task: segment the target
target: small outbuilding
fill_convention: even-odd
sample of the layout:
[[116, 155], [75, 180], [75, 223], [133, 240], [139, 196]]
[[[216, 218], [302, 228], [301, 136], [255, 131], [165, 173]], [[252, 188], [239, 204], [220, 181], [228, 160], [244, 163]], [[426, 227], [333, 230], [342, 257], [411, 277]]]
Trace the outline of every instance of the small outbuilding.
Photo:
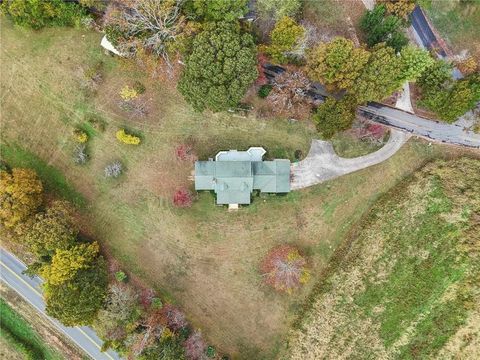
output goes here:
[[278, 159], [271, 161], [262, 161], [263, 157], [266, 152], [262, 147], [252, 147], [245, 151], [241, 151], [233, 150], [220, 152], [216, 155], [215, 160], [211, 159], [207, 161], [195, 161], [195, 190], [213, 190], [217, 196], [216, 203], [220, 205], [228, 205], [251, 204], [251, 195], [254, 190], [258, 190], [265, 193], [288, 193], [290, 190], [290, 161], [286, 159]]

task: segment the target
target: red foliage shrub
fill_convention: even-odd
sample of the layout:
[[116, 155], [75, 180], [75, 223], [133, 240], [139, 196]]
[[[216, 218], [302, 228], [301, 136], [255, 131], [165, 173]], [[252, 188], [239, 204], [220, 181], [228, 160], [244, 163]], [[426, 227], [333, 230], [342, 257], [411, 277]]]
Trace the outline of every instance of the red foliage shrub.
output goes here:
[[297, 288], [308, 281], [309, 277], [309, 273], [306, 267], [306, 260], [295, 247], [288, 245], [282, 245], [272, 249], [265, 258], [261, 266], [262, 274], [266, 283], [279, 291], [283, 291], [290, 293]]
[[257, 66], [258, 74], [259, 74], [256, 80], [255, 84], [261, 86], [261, 85], [265, 85], [269, 82], [265, 74], [263, 66], [265, 64], [268, 62], [266, 55], [262, 53], [258, 53], [257, 58]]
[[201, 333], [198, 331], [194, 331], [187, 339], [184, 343], [185, 352], [186, 358], [192, 360], [196, 360], [203, 359], [205, 355], [205, 351], [207, 347], [207, 345], [203, 339]]
[[368, 124], [366, 129], [369, 136], [374, 138], [378, 140], [382, 140], [385, 135], [386, 131], [385, 127], [379, 124]]
[[183, 313], [176, 307], [170, 304], [165, 304], [160, 312], [162, 318], [162, 322], [172, 331], [178, 331], [186, 327], [188, 324]]
[[178, 207], [189, 207], [192, 205], [193, 199], [192, 194], [186, 189], [180, 189], [175, 192], [175, 193], [173, 197], [173, 204]]
[[177, 158], [178, 159], [182, 161], [190, 160], [194, 159], [194, 156], [192, 152], [192, 148], [190, 145], [186, 144], [182, 144], [178, 146], [177, 146], [175, 150], [175, 154]]

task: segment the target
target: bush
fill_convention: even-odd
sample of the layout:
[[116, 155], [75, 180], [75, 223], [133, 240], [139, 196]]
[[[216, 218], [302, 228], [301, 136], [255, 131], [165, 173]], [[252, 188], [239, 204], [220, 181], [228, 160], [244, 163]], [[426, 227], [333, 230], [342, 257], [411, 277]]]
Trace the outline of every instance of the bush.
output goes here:
[[266, 98], [268, 96], [272, 89], [272, 85], [268, 84], [261, 86], [258, 92], [258, 96], [261, 98]]
[[310, 274], [306, 267], [307, 263], [305, 258], [300, 255], [299, 251], [295, 247], [288, 245], [281, 245], [271, 250], [264, 260], [261, 267], [262, 274], [265, 282], [276, 290], [286, 292], [290, 294], [294, 290], [309, 281]]
[[180, 189], [175, 192], [175, 193], [173, 197], [173, 204], [178, 207], [189, 207], [192, 205], [193, 199], [192, 194], [186, 189]]
[[73, 154], [73, 159], [76, 165], [84, 165], [88, 160], [88, 155], [86, 152], [86, 145], [84, 144], [77, 144], [74, 149]]
[[125, 85], [120, 91], [120, 97], [125, 101], [130, 101], [136, 99], [138, 96], [139, 95], [137, 91], [133, 86], [133, 88], [127, 85]]
[[116, 281], [121, 282], [122, 282], [126, 281], [127, 277], [127, 275], [122, 271], [119, 271], [115, 272], [115, 277]]
[[198, 331], [194, 331], [187, 339], [184, 343], [185, 353], [187, 359], [192, 360], [200, 360], [204, 358], [205, 352], [207, 348], [207, 345], [203, 339], [201, 333]]
[[117, 161], [114, 162], [108, 165], [104, 168], [104, 172], [106, 177], [111, 177], [116, 178], [120, 176], [123, 170], [123, 166], [121, 162]]
[[14, 23], [23, 26], [30, 27], [34, 29], [39, 29], [48, 26], [72, 26], [80, 22], [80, 19], [86, 15], [86, 10], [74, 2], [65, 2], [61, 0], [4, 0], [0, 7], [1, 12], [5, 14], [12, 19]]
[[139, 145], [141, 141], [141, 139], [137, 136], [126, 133], [125, 129], [121, 129], [116, 132], [116, 138], [121, 142], [125, 144], [134, 145]]
[[84, 131], [80, 129], [75, 129], [73, 133], [74, 139], [77, 143], [82, 144], [86, 143], [87, 142], [89, 138], [87, 133]]
[[141, 95], [141, 94], [145, 93], [146, 89], [144, 85], [139, 81], [136, 81], [133, 86], [133, 88], [137, 93], [137, 94]]

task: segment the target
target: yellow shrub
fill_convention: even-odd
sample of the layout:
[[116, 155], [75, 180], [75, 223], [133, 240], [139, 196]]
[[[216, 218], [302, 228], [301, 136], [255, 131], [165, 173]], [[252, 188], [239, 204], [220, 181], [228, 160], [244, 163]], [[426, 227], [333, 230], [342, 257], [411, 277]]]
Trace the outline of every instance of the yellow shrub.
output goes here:
[[116, 138], [121, 142], [125, 144], [136, 145], [140, 144], [141, 141], [139, 137], [135, 136], [136, 135], [127, 134], [124, 129], [121, 129], [116, 132]]
[[134, 99], [138, 97], [138, 93], [135, 89], [130, 87], [127, 85], [121, 89], [120, 94], [121, 98], [125, 101], [129, 101]]
[[88, 140], [88, 134], [85, 132], [79, 129], [76, 129], [74, 132], [74, 138], [76, 142], [81, 143], [86, 143]]

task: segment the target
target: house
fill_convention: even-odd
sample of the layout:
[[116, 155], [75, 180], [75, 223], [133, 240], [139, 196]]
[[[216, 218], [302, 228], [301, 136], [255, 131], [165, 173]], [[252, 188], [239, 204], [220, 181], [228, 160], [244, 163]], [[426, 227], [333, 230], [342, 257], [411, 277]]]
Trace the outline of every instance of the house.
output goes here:
[[215, 160], [211, 159], [207, 161], [195, 161], [195, 190], [212, 190], [217, 194], [216, 203], [220, 205], [229, 204], [227, 205], [251, 204], [251, 195], [254, 190], [258, 190], [265, 193], [288, 193], [290, 190], [290, 161], [285, 159], [278, 159], [271, 161], [262, 161], [263, 157], [266, 152], [262, 147], [252, 147], [245, 151], [241, 151], [233, 150], [220, 152], [216, 155]]

